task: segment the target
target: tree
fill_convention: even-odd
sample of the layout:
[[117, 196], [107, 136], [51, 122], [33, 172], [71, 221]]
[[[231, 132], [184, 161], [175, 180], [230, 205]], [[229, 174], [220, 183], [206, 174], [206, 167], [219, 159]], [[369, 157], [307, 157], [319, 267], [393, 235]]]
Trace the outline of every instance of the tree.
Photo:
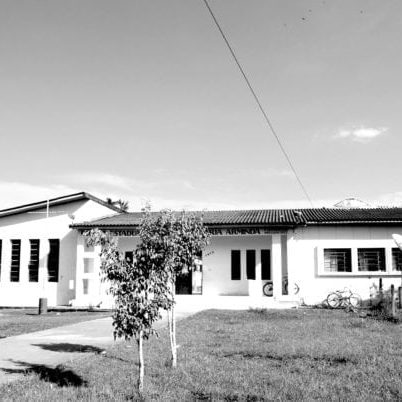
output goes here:
[[128, 201], [124, 201], [121, 199], [119, 199], [115, 201], [111, 200], [113, 199], [109, 197], [106, 200], [107, 204], [114, 206], [116, 206], [123, 212], [128, 212], [129, 205]]
[[140, 226], [140, 236], [142, 247], [147, 250], [152, 250], [148, 257], [155, 253], [159, 256], [154, 260], [153, 264], [160, 274], [162, 278], [166, 278], [168, 283], [171, 303], [168, 312], [168, 319], [170, 340], [172, 357], [172, 367], [176, 367], [177, 361], [176, 327], [175, 310], [175, 292], [177, 275], [189, 272], [194, 269], [196, 261], [209, 242], [209, 233], [207, 229], [203, 224], [201, 216], [184, 212], [176, 213], [169, 210], [164, 210], [157, 214], [152, 214], [149, 207], [145, 209]]
[[109, 291], [115, 298], [115, 309], [113, 315], [114, 337], [123, 337], [127, 340], [133, 338], [137, 341], [139, 360], [138, 390], [141, 395], [143, 391], [144, 374], [143, 341], [156, 332], [152, 326], [161, 316], [160, 309], [170, 309], [172, 302], [169, 298], [168, 278], [166, 273], [155, 269], [161, 256], [152, 249], [147, 247], [140, 243], [135, 252], [134, 262], [130, 263], [126, 260], [118, 247], [116, 239], [98, 229], [95, 229], [85, 233], [88, 245], [101, 245], [101, 271], [103, 275], [103, 280], [107, 280], [110, 286]]

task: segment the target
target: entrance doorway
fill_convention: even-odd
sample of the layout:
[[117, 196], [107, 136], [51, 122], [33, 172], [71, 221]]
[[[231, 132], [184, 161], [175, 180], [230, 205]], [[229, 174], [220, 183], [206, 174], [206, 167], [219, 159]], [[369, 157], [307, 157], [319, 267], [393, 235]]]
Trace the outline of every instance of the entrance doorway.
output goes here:
[[202, 295], [202, 264], [197, 264], [195, 269], [186, 273], [179, 274], [176, 278], [176, 294], [181, 295]]

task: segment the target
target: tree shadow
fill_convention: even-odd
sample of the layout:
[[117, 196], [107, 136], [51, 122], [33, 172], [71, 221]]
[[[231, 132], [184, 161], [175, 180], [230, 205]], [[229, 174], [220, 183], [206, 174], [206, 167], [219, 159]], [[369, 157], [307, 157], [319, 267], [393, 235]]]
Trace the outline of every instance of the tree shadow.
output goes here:
[[40, 364], [34, 364], [26, 362], [9, 360], [18, 365], [22, 368], [1, 368], [2, 371], [8, 374], [24, 374], [24, 375], [33, 373], [38, 375], [40, 380], [52, 383], [60, 387], [67, 387], [72, 386], [76, 387], [81, 386], [86, 386], [88, 383], [73, 371], [60, 364], [56, 367], [52, 367]]
[[75, 352], [84, 353], [100, 353], [104, 351], [104, 349], [95, 346], [89, 345], [76, 344], [66, 343], [52, 343], [48, 344], [33, 344], [33, 346], [36, 346], [48, 351], [61, 352], [71, 353]]

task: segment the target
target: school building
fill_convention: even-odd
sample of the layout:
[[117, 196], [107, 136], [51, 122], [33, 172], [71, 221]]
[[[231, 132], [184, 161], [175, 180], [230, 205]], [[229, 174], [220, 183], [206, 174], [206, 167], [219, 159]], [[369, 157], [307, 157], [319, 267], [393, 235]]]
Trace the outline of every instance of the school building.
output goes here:
[[[302, 302], [313, 304], [322, 302], [330, 292], [347, 287], [367, 300], [378, 285], [379, 277], [383, 280], [384, 288], [401, 285], [402, 254], [392, 239], [392, 233], [402, 233], [402, 208], [329, 208], [217, 211], [202, 212], [204, 222], [211, 233], [211, 241], [195, 271], [180, 277], [177, 284], [178, 301], [210, 308], [280, 307], [297, 305]], [[119, 209], [87, 193], [79, 193], [0, 211], [0, 306], [37, 306], [40, 297], [47, 297], [49, 305], [97, 306], [111, 307], [113, 302], [106, 291], [108, 285], [100, 280], [99, 248], [87, 247], [84, 232], [93, 228], [99, 228], [117, 237], [121, 249], [129, 259], [138, 241], [138, 227], [142, 213], [121, 213]]]

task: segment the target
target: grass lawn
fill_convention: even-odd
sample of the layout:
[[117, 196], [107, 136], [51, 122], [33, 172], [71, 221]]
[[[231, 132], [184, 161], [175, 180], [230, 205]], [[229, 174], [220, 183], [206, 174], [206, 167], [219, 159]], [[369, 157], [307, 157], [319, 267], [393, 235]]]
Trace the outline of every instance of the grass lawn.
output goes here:
[[52, 312], [42, 315], [38, 315], [38, 308], [32, 309], [0, 309], [0, 338], [31, 332], [43, 330], [65, 325], [81, 322], [103, 317], [110, 316], [111, 312], [87, 312], [83, 311], [77, 312]]
[[[299, 400], [356, 400], [365, 401], [402, 399], [402, 325], [388, 322], [362, 318], [340, 311], [316, 310], [256, 311], [222, 311], [210, 310], [195, 315], [178, 323], [179, 366], [175, 371], [169, 367], [169, 345], [166, 330], [161, 331], [160, 336], [145, 343], [145, 399], [165, 401], [219, 400], [226, 401]], [[52, 369], [45, 366], [32, 368], [31, 372], [23, 380], [0, 388], [1, 400], [33, 401], [76, 400], [108, 401], [113, 400], [138, 400], [135, 388], [137, 377], [137, 352], [135, 343], [121, 343], [109, 350], [106, 355], [92, 355], [63, 366]]]

